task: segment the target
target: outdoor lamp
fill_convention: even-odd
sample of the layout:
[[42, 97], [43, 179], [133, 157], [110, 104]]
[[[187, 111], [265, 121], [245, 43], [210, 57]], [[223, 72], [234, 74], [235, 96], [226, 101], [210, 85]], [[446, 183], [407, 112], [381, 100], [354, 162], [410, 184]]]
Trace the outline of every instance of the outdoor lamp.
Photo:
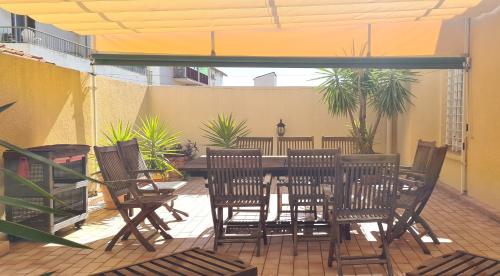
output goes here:
[[285, 132], [285, 125], [282, 121], [282, 119], [280, 119], [279, 123], [275, 126], [277, 126], [277, 135], [280, 137], [284, 136]]

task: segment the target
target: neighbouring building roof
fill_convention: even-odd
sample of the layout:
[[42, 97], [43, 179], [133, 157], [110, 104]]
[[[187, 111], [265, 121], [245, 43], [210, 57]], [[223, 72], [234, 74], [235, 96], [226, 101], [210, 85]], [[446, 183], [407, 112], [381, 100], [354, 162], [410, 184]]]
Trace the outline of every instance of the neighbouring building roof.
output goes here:
[[43, 59], [43, 57], [32, 55], [27, 53], [23, 51], [18, 50], [7, 47], [6, 45], [0, 44], [0, 54], [5, 54], [9, 55], [16, 56], [37, 61], [45, 63], [54, 64]]

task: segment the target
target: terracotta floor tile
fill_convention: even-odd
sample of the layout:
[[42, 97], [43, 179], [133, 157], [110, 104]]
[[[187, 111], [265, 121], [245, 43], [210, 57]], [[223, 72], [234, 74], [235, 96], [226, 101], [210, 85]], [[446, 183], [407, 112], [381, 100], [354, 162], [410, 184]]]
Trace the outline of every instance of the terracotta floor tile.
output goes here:
[[[209, 200], [202, 179], [193, 178], [179, 193], [179, 197], [176, 202], [176, 208], [186, 211], [191, 215], [183, 221], [173, 223], [173, 218], [163, 207], [158, 214], [166, 221], [170, 221], [172, 240], [156, 239], [154, 243], [157, 252], [148, 252], [132, 237], [127, 241], [120, 241], [111, 252], [103, 251], [112, 236], [125, 224], [115, 211], [102, 209], [92, 213], [84, 226], [79, 230], [69, 228], [64, 230], [59, 234], [71, 240], [89, 245], [92, 249], [83, 250], [51, 245], [46, 245], [22, 241], [11, 245], [11, 252], [0, 259], [0, 275], [39, 275], [44, 272], [55, 271], [59, 275], [84, 275], [165, 255], [194, 247], [212, 249], [213, 243]], [[425, 255], [410, 235], [406, 234], [391, 244], [390, 249], [395, 274], [400, 275], [413, 269], [424, 260], [460, 249], [500, 259], [500, 225], [479, 213], [462, 206], [456, 201], [437, 191], [430, 200], [422, 216], [429, 222], [441, 240], [440, 246], [427, 243], [432, 255]], [[329, 247], [329, 241], [298, 242], [298, 256], [293, 256], [291, 235], [269, 235], [269, 245], [261, 247], [261, 257], [255, 257], [255, 243], [240, 243], [226, 244], [220, 247], [220, 252], [257, 266], [261, 275], [336, 275], [336, 262], [329, 268], [327, 262]], [[341, 247], [342, 254], [380, 254], [378, 230], [363, 233], [362, 229], [373, 229], [368, 226], [353, 226], [353, 238], [349, 241], [344, 241]], [[344, 266], [344, 275], [386, 275], [385, 268], [379, 265], [368, 266]], [[272, 194], [269, 218], [274, 218], [275, 212], [276, 197]], [[151, 228], [147, 223], [143, 228]]]

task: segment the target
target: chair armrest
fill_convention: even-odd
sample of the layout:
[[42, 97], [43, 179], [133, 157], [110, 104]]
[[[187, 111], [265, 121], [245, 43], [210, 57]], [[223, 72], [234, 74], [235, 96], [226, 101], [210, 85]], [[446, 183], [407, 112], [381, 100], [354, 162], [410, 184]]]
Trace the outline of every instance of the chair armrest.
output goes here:
[[400, 184], [405, 185], [409, 187], [414, 187], [418, 188], [424, 186], [424, 182], [419, 180], [410, 179], [404, 178], [399, 178], [399, 180]]
[[407, 179], [410, 178], [412, 178], [420, 181], [424, 181], [426, 174], [424, 173], [412, 171], [409, 171], [404, 173]]
[[165, 170], [159, 169], [146, 169], [142, 170], [134, 170], [130, 172], [137, 173], [165, 173]]

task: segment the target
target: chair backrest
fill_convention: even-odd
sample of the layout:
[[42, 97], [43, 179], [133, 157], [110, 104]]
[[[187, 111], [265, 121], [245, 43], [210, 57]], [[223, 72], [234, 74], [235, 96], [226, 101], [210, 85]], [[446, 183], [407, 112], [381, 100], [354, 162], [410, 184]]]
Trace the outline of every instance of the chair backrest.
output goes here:
[[338, 149], [325, 149], [297, 150], [289, 149], [287, 154], [288, 174], [288, 187], [290, 202], [294, 202], [295, 200], [308, 199], [313, 202], [323, 197], [321, 184], [328, 184], [333, 192], [333, 187], [335, 180], [335, 166], [339, 153], [340, 153]]
[[125, 182], [106, 183], [112, 181], [127, 180], [131, 179], [124, 164], [121, 159], [117, 146], [98, 147], [94, 146], [94, 151], [102, 176], [113, 200], [113, 201], [118, 200], [117, 197], [126, 194], [130, 192], [129, 185]]
[[147, 170], [147, 166], [143, 158], [139, 148], [139, 145], [136, 138], [126, 141], [118, 142], [117, 144], [118, 150], [121, 156], [126, 168], [129, 173], [131, 178], [135, 178], [135, 179], [143, 177], [150, 177], [148, 173], [137, 173], [137, 171], [142, 170]]
[[312, 137], [278, 137], [277, 142], [277, 154], [279, 155], [283, 155], [287, 154], [288, 149], [314, 149], [314, 137], [310, 136]]
[[359, 154], [355, 155], [343, 155], [339, 157], [336, 166], [336, 177], [334, 193], [335, 201], [335, 208], [337, 215], [349, 215], [355, 217], [359, 217], [370, 214], [377, 214], [384, 218], [392, 219], [395, 206], [396, 195], [398, 187], [399, 162], [400, 158], [398, 154], [383, 155], [379, 154]]
[[269, 156], [273, 154], [273, 137], [238, 137], [236, 143], [236, 147], [239, 149], [259, 149], [262, 151], [262, 155], [266, 155]]
[[419, 140], [418, 143], [412, 166], [412, 170], [418, 172], [425, 172], [429, 163], [431, 155], [433, 150], [436, 146], [436, 142], [434, 141], [427, 141]]
[[355, 138], [353, 137], [336, 137], [322, 136], [322, 148], [325, 149], [340, 149], [341, 153], [345, 155], [348, 154], [358, 154], [359, 150], [358, 145]]
[[423, 208], [426, 203], [432, 194], [438, 180], [446, 155], [448, 149], [447, 145], [441, 147], [437, 147], [433, 149], [426, 169], [425, 176], [423, 180], [424, 182], [424, 186], [421, 193], [419, 193], [416, 199], [418, 201], [417, 205], [422, 205], [418, 208]]
[[208, 179], [208, 184], [209, 192], [212, 202], [216, 202], [230, 200], [261, 200], [264, 195], [262, 160], [262, 155], [260, 150], [254, 149], [220, 149], [214, 150], [207, 148], [206, 153], [207, 157]]

